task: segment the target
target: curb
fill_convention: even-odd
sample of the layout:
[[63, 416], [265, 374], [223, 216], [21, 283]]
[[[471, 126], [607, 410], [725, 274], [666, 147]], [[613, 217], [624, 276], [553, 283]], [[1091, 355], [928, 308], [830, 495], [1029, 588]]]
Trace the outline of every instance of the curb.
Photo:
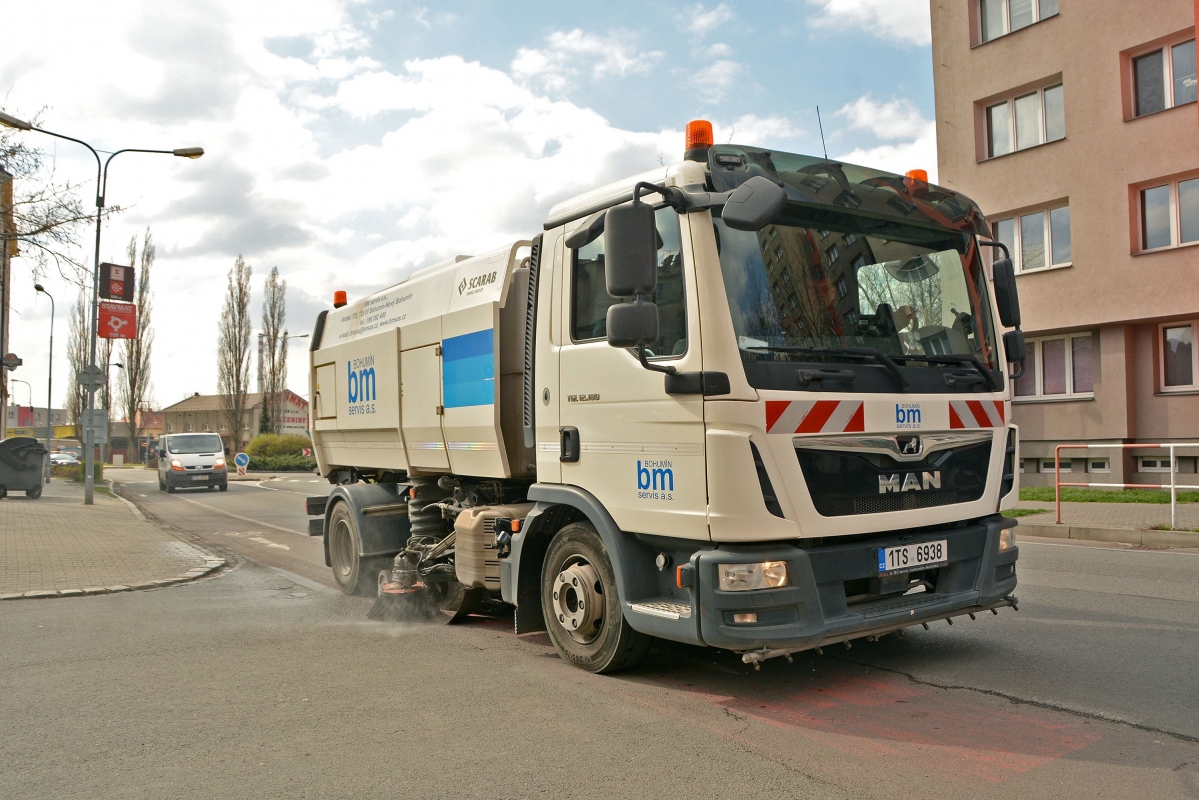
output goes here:
[[1023, 528], [1026, 535], [1047, 538], [1060, 538], [1146, 546], [1199, 548], [1199, 533], [1184, 531], [1175, 531], [1152, 529], [1132, 529], [1074, 526], [1063, 524], [1025, 523], [1021, 522], [1019, 527]]
[[[123, 584], [75, 589], [51, 590], [33, 590], [20, 593], [0, 594], [0, 601], [24, 599], [45, 599], [63, 597], [76, 597], [102, 595], [159, 588], [187, 583], [208, 575], [226, 566], [228, 560], [188, 541], [188, 546], [193, 547], [205, 557], [204, 565], [193, 568], [172, 578], [156, 580], [130, 585]], [[112, 481], [108, 481], [109, 487], [115, 497], [125, 504], [137, 518], [150, 524], [155, 524], [146, 519], [140, 508], [116, 492]]]

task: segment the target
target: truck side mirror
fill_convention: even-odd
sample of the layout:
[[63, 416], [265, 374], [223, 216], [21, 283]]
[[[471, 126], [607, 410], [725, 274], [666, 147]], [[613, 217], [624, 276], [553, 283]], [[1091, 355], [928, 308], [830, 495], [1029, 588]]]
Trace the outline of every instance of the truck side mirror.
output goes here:
[[231, 453], [231, 448], [227, 447], [223, 447], [224, 455], [228, 457]]
[[1012, 374], [1011, 378], [1018, 378], [1023, 375], [1026, 358], [1026, 344], [1022, 330], [1017, 329], [1003, 334], [1003, 342], [1007, 363], [1012, 364], [1019, 364], [1020, 368], [1018, 372]]
[[653, 295], [657, 287], [657, 238], [654, 208], [638, 199], [630, 204], [615, 206], [606, 212], [604, 224], [605, 273], [606, 287], [609, 295], [619, 298], [635, 297], [633, 303], [619, 303], [609, 307], [606, 318], [608, 343], [615, 348], [642, 347], [658, 341], [658, 311], [656, 305], [645, 297]]
[[1021, 323], [1021, 317], [1013, 263], [1009, 258], [995, 260], [992, 271], [994, 288], [999, 319], [1003, 326], [1009, 328], [1019, 327]]
[[755, 176], [740, 185], [726, 200], [721, 215], [724, 222], [729, 228], [745, 231], [758, 231], [775, 219], [786, 203], [787, 195], [784, 189], [766, 177]]

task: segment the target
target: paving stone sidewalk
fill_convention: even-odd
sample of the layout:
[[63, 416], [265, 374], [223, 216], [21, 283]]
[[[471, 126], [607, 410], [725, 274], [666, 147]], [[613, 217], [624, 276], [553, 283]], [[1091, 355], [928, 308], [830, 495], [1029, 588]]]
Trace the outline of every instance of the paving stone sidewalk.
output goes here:
[[[1103, 528], [1120, 528], [1141, 530], [1170, 524], [1170, 504], [1130, 503], [1092, 503], [1062, 502], [1062, 523], [1067, 525]], [[1046, 509], [1048, 513], [1020, 517], [1021, 524], [1038, 525], [1054, 524], [1054, 502], [1021, 501], [1018, 505], [1022, 508]], [[1199, 528], [1199, 503], [1181, 503], [1176, 505], [1178, 529], [1189, 530]]]
[[82, 505], [83, 488], [71, 481], [55, 480], [46, 486], [43, 496], [35, 501], [19, 495], [0, 500], [0, 600], [9, 599], [97, 594], [158, 587], [196, 578], [224, 566], [223, 559], [177, 539], [144, 518], [141, 513], [122, 500], [96, 493], [94, 506]]

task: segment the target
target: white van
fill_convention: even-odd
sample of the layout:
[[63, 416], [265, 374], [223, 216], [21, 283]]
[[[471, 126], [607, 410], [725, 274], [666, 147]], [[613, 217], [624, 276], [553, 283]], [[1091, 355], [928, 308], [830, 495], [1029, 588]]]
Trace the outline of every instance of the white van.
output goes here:
[[206, 487], [210, 490], [218, 488], [222, 491], [227, 491], [228, 485], [224, 446], [219, 435], [212, 433], [188, 433], [184, 434], [173, 434], [161, 437], [159, 446], [158, 483], [160, 491], [174, 492], [178, 487]]

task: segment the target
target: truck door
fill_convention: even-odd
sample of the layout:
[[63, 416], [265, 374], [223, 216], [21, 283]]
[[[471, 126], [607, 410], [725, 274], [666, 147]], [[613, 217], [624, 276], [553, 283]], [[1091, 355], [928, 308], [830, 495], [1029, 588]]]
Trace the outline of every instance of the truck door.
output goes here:
[[[608, 346], [606, 339], [606, 311], [617, 300], [606, 294], [604, 244], [602, 236], [579, 250], [565, 249], [559, 404], [563, 441], [573, 438], [577, 430], [577, 460], [562, 460], [562, 482], [583, 488], [599, 498], [622, 530], [695, 539], [709, 539], [706, 522], [705, 438], [702, 395], [666, 395], [663, 374], [643, 369], [633, 351]], [[651, 350], [653, 359], [682, 371], [701, 370], [696, 294], [687, 220], [666, 206], [656, 212], [659, 239], [657, 292], [660, 338]]]

